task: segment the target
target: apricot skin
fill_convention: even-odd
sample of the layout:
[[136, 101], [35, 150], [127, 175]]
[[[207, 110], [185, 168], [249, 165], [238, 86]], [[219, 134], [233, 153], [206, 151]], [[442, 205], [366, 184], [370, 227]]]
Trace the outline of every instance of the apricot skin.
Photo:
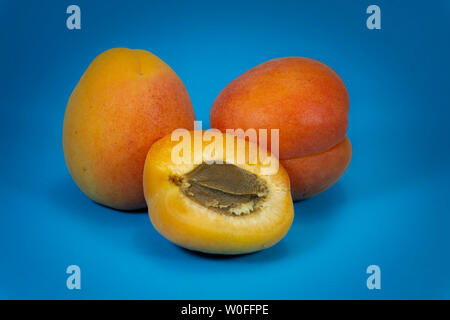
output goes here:
[[280, 162], [289, 174], [291, 185], [291, 192], [294, 201], [305, 199], [313, 196], [324, 191], [333, 185], [345, 172], [351, 160], [352, 152], [352, 147], [349, 139], [346, 137], [342, 142], [323, 152], [292, 159], [284, 160], [280, 160]]
[[146, 207], [142, 184], [142, 176], [146, 155], [153, 142], [177, 128], [193, 129], [194, 113], [189, 96], [183, 84], [174, 71], [159, 58], [147, 51], [122, 48], [114, 48], [106, 51], [98, 56], [90, 65], [81, 78], [69, 99], [64, 119], [63, 134], [63, 148], [67, 166], [75, 182], [86, 195], [98, 203], [118, 209], [129, 210]]
[[[167, 239], [176, 244], [185, 248], [206, 253], [227, 254], [240, 254], [252, 252], [268, 248], [274, 245], [286, 235], [293, 221], [294, 211], [290, 194], [289, 177], [281, 165], [276, 174], [266, 175], [261, 174], [261, 164], [240, 166], [264, 179], [271, 189], [267, 197], [266, 208], [252, 213], [238, 216], [221, 214], [204, 207], [188, 198], [168, 177], [173, 174], [182, 175], [194, 169], [195, 164], [191, 163], [183, 164], [174, 164], [171, 160], [171, 149], [178, 143], [171, 140], [170, 134], [154, 143], [147, 156], [144, 172], [144, 189], [150, 220], [157, 231]], [[233, 164], [233, 161], [223, 156], [223, 161]], [[278, 161], [274, 156], [272, 161]], [[206, 148], [204, 144], [201, 152]]]
[[213, 104], [210, 116], [211, 127], [223, 130], [240, 128], [245, 129], [253, 128], [279, 129], [280, 141], [279, 159], [286, 159], [295, 158], [324, 151], [338, 143], [345, 137], [348, 124], [349, 96], [342, 80], [332, 69], [320, 62], [309, 58], [292, 57], [271, 60], [254, 67], [228, 84], [220, 93]]

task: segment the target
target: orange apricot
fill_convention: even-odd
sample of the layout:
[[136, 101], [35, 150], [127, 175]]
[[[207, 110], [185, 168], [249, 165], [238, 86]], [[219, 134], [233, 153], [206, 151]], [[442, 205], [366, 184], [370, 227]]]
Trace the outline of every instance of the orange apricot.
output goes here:
[[194, 111], [188, 94], [182, 82], [173, 70], [158, 57], [147, 51], [116, 48], [105, 51], [95, 58], [83, 75], [70, 96], [64, 118], [63, 135], [63, 146], [66, 163], [72, 177], [81, 190], [94, 201], [113, 208], [128, 210], [142, 208], [146, 206], [142, 184], [142, 176], [146, 154], [154, 142], [177, 128], [193, 129]]
[[211, 126], [225, 132], [229, 129], [267, 129], [268, 137], [268, 148], [272, 149], [270, 133], [274, 129], [279, 129], [279, 162], [287, 169], [291, 182], [291, 189], [294, 200], [304, 199], [323, 191], [335, 183], [344, 172], [349, 164], [351, 156], [351, 145], [346, 135], [348, 124], [349, 96], [344, 83], [337, 73], [321, 62], [309, 58], [290, 57], [271, 60], [254, 67], [229, 83], [219, 94], [213, 103], [210, 115]]
[[232, 81], [222, 90], [213, 103], [210, 115], [211, 127], [223, 130], [240, 128], [245, 130], [252, 128], [279, 129], [279, 159], [297, 158], [306, 155], [321, 152], [330, 148], [342, 140], [346, 134], [348, 123], [349, 97], [345, 85], [340, 77], [330, 68], [326, 65], [313, 59], [297, 57], [289, 57], [271, 60], [255, 67], [244, 73]]

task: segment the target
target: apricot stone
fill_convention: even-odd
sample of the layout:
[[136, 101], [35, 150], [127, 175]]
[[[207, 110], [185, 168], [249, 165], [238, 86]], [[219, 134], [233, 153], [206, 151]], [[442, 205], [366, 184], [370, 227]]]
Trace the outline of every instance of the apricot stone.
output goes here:
[[[283, 238], [290, 228], [293, 218], [293, 209], [288, 176], [276, 157], [269, 154], [269, 162], [277, 164], [278, 170], [268, 171], [266, 165], [259, 161], [253, 164], [246, 155], [245, 162], [239, 161], [236, 137], [220, 133], [225, 145], [226, 136], [235, 141], [233, 156], [226, 152], [221, 155], [210, 154], [206, 151], [212, 142], [201, 132], [202, 147], [192, 147], [185, 153], [192, 155], [184, 162], [173, 161], [173, 151], [180, 142], [172, 141], [171, 135], [166, 136], [153, 144], [147, 155], [144, 172], [144, 190], [151, 222], [159, 233], [175, 244], [193, 250], [210, 253], [227, 254], [239, 254], [252, 252], [271, 247]], [[248, 155], [250, 141], [239, 140], [245, 144], [243, 150]], [[190, 145], [195, 145], [193, 132], [187, 140]], [[194, 161], [199, 155], [201, 164]]]
[[280, 146], [279, 159], [290, 159], [324, 151], [339, 143], [346, 135], [348, 123], [349, 97], [345, 86], [341, 78], [330, 68], [321, 62], [308, 58], [292, 57], [269, 60], [249, 70], [231, 82], [222, 90], [213, 103], [210, 115], [211, 127], [222, 130], [240, 128], [245, 130], [254, 128], [279, 129]]
[[311, 197], [319, 193], [324, 191], [333, 185], [345, 172], [351, 160], [352, 150], [351, 144], [347, 136], [342, 142], [323, 152], [297, 158], [284, 160], [280, 160], [280, 162], [289, 174], [291, 185], [291, 191], [294, 202], [295, 201]]
[[129, 210], [145, 207], [142, 177], [145, 159], [148, 151], [154, 142], [177, 128], [193, 129], [194, 113], [189, 96], [182, 82], [173, 70], [158, 57], [147, 51], [122, 48], [114, 48], [106, 51], [98, 56], [90, 65], [81, 78], [69, 99], [64, 119], [63, 134], [63, 148], [67, 166], [75, 182], [86, 195], [98, 203], [118, 209]]

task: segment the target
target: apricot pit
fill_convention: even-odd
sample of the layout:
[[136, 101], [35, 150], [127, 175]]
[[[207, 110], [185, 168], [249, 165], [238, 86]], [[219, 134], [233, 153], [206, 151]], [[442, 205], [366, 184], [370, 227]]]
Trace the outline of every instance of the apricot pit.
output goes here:
[[184, 194], [206, 207], [215, 209], [222, 213], [226, 213], [238, 215], [250, 213], [258, 209], [268, 192], [267, 184], [256, 175], [250, 172], [231, 164], [207, 164], [203, 163], [181, 178], [172, 179], [181, 186], [180, 187]]

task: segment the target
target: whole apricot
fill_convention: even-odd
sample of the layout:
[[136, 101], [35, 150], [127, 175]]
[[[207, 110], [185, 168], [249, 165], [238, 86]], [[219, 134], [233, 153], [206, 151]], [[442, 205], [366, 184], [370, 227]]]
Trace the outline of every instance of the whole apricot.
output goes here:
[[290, 178], [292, 195], [295, 201], [310, 197], [325, 190], [337, 181], [345, 171], [349, 164], [352, 152], [351, 145], [346, 135], [348, 124], [349, 98], [346, 87], [339, 75], [326, 65], [313, 59], [297, 57], [287, 57], [268, 61], [251, 69], [229, 83], [219, 94], [213, 103], [210, 115], [211, 126], [225, 132], [229, 129], [267, 129], [268, 137], [268, 148], [272, 148], [270, 134], [272, 129], [279, 129], [279, 161], [286, 169]]
[[292, 57], [269, 60], [251, 69], [229, 83], [219, 94], [213, 103], [210, 115], [211, 127], [222, 130], [240, 128], [246, 130], [251, 128], [260, 129], [279, 129], [279, 159], [285, 159], [295, 158], [324, 151], [339, 143], [346, 135], [348, 123], [349, 99], [346, 88], [342, 80], [331, 68], [320, 62], [309, 58]]
[[193, 129], [194, 111], [188, 94], [182, 82], [173, 70], [158, 57], [147, 51], [122, 48], [114, 48], [102, 53], [90, 64], [70, 96], [65, 113], [63, 129], [63, 146], [66, 163], [72, 177], [81, 190], [93, 200], [101, 204], [118, 209], [129, 210], [146, 207], [142, 184], [142, 176], [146, 154], [154, 142], [177, 128]]
[[[148, 153], [144, 171], [144, 190], [151, 222], [159, 233], [175, 244], [193, 250], [210, 253], [231, 254], [239, 254], [257, 251], [272, 246], [282, 239], [289, 229], [293, 219], [293, 208], [288, 175], [275, 156], [268, 154], [270, 168], [259, 160], [252, 164], [249, 153], [253, 148], [248, 141], [218, 132], [214, 142], [226, 149], [229, 145], [226, 141], [233, 141], [232, 152], [213, 153], [207, 152], [213, 142], [207, 138], [205, 132], [197, 131], [200, 135], [201, 147], [195, 147], [194, 132], [190, 132], [185, 142], [175, 142], [170, 134], [154, 143]], [[174, 161], [174, 157], [178, 152], [183, 154], [185, 161]], [[180, 143], [188, 144], [188, 148], [182, 151], [176, 151]], [[240, 160], [239, 154], [245, 154], [244, 161]], [[238, 141], [242, 143], [243, 148], [238, 148]]]

